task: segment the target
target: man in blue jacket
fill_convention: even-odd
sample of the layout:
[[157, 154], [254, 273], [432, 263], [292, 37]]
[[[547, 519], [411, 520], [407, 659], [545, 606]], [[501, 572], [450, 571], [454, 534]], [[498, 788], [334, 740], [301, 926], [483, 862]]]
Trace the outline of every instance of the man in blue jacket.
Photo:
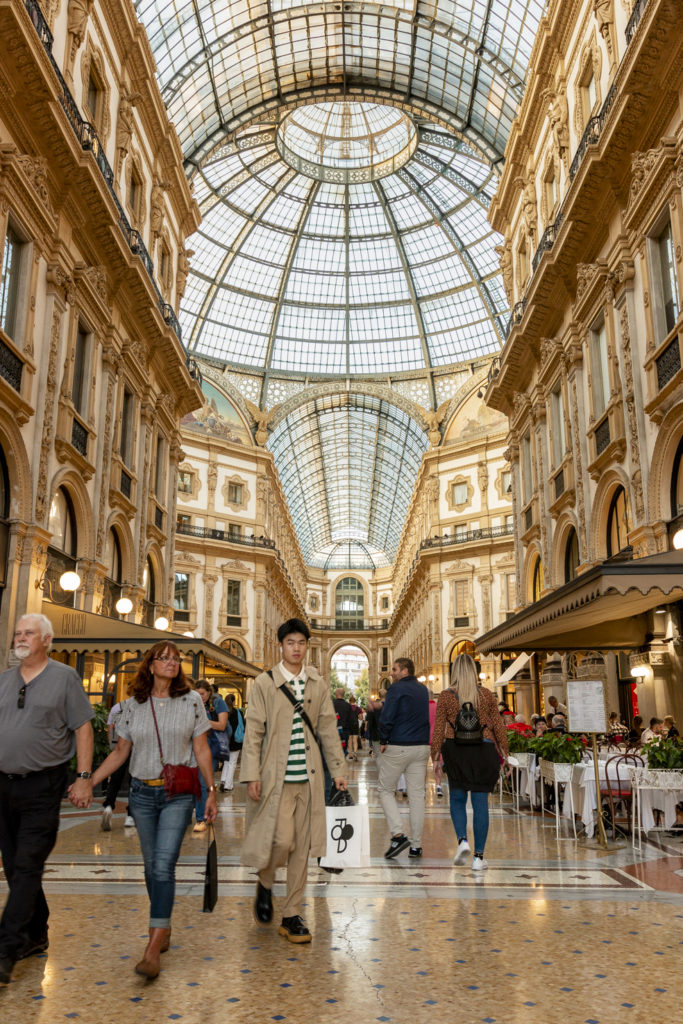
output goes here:
[[[392, 838], [384, 857], [393, 858], [409, 846], [409, 857], [418, 858], [422, 856], [422, 834], [425, 808], [426, 772], [430, 751], [429, 694], [427, 688], [415, 678], [413, 660], [404, 657], [396, 659], [391, 670], [392, 684], [388, 691], [379, 722], [380, 744], [379, 777], [379, 796]], [[410, 814], [410, 839], [403, 833], [401, 817], [395, 795], [396, 787], [401, 774], [405, 774]]]

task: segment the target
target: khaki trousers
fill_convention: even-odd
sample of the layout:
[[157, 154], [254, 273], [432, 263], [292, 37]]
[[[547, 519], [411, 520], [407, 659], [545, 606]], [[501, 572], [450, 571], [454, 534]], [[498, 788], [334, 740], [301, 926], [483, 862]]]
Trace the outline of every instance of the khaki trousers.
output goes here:
[[307, 781], [299, 783], [284, 783], [280, 803], [269, 863], [259, 874], [259, 882], [267, 889], [272, 889], [277, 868], [287, 866], [286, 888], [286, 899], [282, 914], [283, 918], [301, 915], [303, 895], [306, 883], [311, 839], [311, 798], [310, 785]]

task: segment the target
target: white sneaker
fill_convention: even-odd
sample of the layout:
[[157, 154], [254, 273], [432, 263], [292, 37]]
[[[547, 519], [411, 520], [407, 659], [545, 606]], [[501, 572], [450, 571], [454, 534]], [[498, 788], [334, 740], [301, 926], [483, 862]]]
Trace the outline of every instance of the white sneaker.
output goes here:
[[455, 855], [453, 863], [458, 864], [462, 863], [467, 855], [471, 852], [468, 841], [465, 839], [459, 843], [457, 851]]
[[100, 827], [102, 831], [111, 831], [111, 822], [113, 810], [110, 806], [105, 806], [103, 809]]
[[124, 823], [124, 827], [135, 827], [135, 823], [134, 818], [130, 815], [128, 814], [125, 819]]
[[443, 794], [444, 795], [442, 786], [438, 785], [436, 787], [436, 793], [437, 797], [443, 797]]
[[475, 856], [473, 859], [472, 869], [476, 871], [482, 871], [488, 869], [488, 862], [484, 858]]

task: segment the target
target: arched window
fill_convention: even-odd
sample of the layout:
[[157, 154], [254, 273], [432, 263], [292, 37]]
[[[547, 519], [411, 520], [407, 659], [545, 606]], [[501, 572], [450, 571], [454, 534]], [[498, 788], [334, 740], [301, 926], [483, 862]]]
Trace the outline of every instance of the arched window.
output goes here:
[[611, 557], [628, 548], [628, 534], [630, 530], [630, 517], [628, 499], [624, 488], [620, 486], [615, 492], [610, 503], [607, 524], [607, 556]]
[[74, 558], [77, 553], [77, 532], [76, 519], [72, 500], [66, 488], [60, 486], [54, 496], [50, 508], [48, 528], [52, 535], [51, 547], [56, 549]]
[[544, 575], [542, 561], [539, 555], [535, 561], [531, 581], [531, 602], [539, 601], [544, 588]]
[[364, 594], [362, 584], [357, 579], [350, 577], [345, 577], [338, 582], [335, 591], [335, 607], [336, 629], [363, 629], [364, 623]]
[[451, 651], [449, 662], [452, 664], [456, 657], [461, 654], [465, 653], [476, 659], [478, 656], [476, 646], [472, 640], [464, 640], [455, 644]]
[[0, 607], [2, 602], [2, 597], [7, 580], [7, 558], [9, 543], [10, 484], [7, 464], [4, 452], [0, 445]]
[[116, 529], [110, 528], [107, 539], [107, 561], [108, 575], [111, 580], [117, 583], [122, 583], [122, 558], [120, 542]]
[[246, 651], [240, 642], [232, 638], [228, 638], [221, 643], [222, 648], [232, 655], [246, 661]]
[[576, 578], [579, 561], [579, 554], [578, 537], [575, 529], [572, 527], [568, 536], [565, 548], [564, 565], [564, 576], [565, 584]]
[[679, 442], [674, 459], [671, 481], [671, 519], [683, 514], [683, 436]]
[[151, 558], [147, 555], [143, 577], [143, 585], [145, 593], [145, 597], [143, 600], [143, 624], [153, 626], [155, 621], [156, 587], [155, 578], [155, 572]]

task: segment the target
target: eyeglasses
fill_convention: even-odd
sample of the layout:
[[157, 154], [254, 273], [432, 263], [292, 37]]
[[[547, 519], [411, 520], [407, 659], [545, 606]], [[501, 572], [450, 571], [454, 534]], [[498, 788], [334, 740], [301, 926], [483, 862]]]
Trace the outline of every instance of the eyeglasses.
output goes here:
[[17, 707], [19, 709], [23, 709], [25, 705], [26, 685], [25, 683], [19, 690], [18, 694]]
[[164, 663], [171, 662], [179, 664], [181, 659], [178, 656], [172, 655], [163, 656], [157, 657], [153, 660], [159, 661]]

